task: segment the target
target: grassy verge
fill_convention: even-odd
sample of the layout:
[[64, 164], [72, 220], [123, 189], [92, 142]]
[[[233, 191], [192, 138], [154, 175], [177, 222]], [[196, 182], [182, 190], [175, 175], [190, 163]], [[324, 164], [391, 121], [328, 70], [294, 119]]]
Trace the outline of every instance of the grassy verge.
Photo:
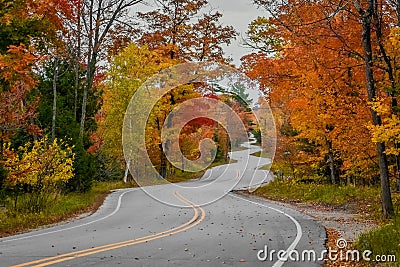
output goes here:
[[258, 170], [270, 170], [272, 165], [273, 164], [267, 164], [265, 165], [264, 165], [258, 168]]
[[311, 184], [297, 183], [286, 180], [276, 179], [275, 180], [262, 187], [255, 191], [255, 194], [264, 197], [275, 200], [301, 202], [316, 202], [337, 207], [360, 201], [370, 203], [370, 205], [379, 201], [379, 188], [375, 187], [365, 187], [343, 186], [339, 186], [327, 184]]
[[[184, 182], [189, 180], [201, 178], [204, 174], [206, 170], [201, 171], [196, 173], [188, 172], [184, 172], [180, 170], [177, 170], [173, 176], [167, 179], [169, 182], [174, 183]], [[224, 161], [218, 161], [211, 164], [207, 169], [222, 165], [229, 164], [237, 162], [236, 160], [231, 159], [228, 163]]]
[[384, 226], [372, 231], [363, 234], [357, 239], [356, 246], [359, 251], [371, 250], [373, 253], [369, 258], [374, 259], [378, 255], [387, 257], [387, 262], [388, 264], [400, 261], [400, 217], [398, 216], [389, 223]]
[[248, 150], [248, 148], [241, 146], [234, 148], [231, 149], [231, 152], [241, 151]]
[[256, 152], [250, 155], [252, 156], [264, 158], [271, 158], [270, 155], [269, 156], [266, 152], [262, 151], [257, 151], [259, 152]]
[[42, 212], [38, 213], [25, 213], [15, 212], [11, 213], [6, 211], [6, 209], [0, 209], [0, 237], [8, 236], [14, 234], [37, 228], [41, 226], [47, 225], [55, 223], [76, 217], [84, 213], [95, 211], [103, 202], [110, 190], [127, 187], [123, 182], [99, 182], [94, 184], [93, 188], [89, 192], [83, 193], [72, 193], [60, 196], [49, 206]]

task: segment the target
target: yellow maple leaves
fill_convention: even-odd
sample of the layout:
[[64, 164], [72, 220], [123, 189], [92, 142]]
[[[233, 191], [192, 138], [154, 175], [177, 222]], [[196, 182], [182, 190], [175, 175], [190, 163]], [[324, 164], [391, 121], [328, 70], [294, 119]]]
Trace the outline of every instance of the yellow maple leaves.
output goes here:
[[3, 163], [8, 172], [6, 183], [11, 186], [22, 185], [28, 185], [42, 188], [47, 187], [55, 187], [60, 183], [66, 182], [73, 177], [73, 168], [74, 154], [72, 151], [72, 147], [65, 143], [64, 141], [56, 139], [50, 143], [47, 136], [39, 140], [33, 142], [33, 144], [27, 143], [16, 151], [11, 148], [9, 143], [4, 145], [4, 150], [7, 157]]
[[382, 117], [382, 125], [378, 126], [375, 126], [371, 124], [367, 127], [371, 131], [372, 137], [372, 141], [375, 143], [383, 142], [388, 144], [385, 153], [388, 155], [400, 155], [400, 149], [399, 147], [400, 143], [400, 119], [398, 115], [391, 112], [390, 106], [386, 103], [382, 101], [372, 102], [371, 105], [372, 109], [379, 113]]

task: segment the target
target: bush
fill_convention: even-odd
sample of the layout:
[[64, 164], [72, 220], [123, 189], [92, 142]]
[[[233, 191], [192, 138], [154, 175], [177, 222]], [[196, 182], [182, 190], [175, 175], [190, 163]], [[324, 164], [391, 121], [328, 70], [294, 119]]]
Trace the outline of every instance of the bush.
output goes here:
[[97, 170], [98, 164], [96, 156], [89, 153], [84, 149], [82, 145], [78, 144], [74, 150], [75, 154], [74, 169], [74, 176], [70, 179], [66, 185], [67, 192], [86, 192], [90, 190], [93, 184], [93, 182], [96, 178], [98, 174], [97, 175]]
[[21, 209], [32, 212], [39, 212], [48, 204], [51, 195], [58, 194], [63, 184], [73, 177], [73, 167], [74, 155], [71, 147], [61, 140], [54, 139], [51, 143], [46, 135], [44, 138], [34, 141], [32, 145], [29, 141], [24, 146], [19, 147], [17, 151], [11, 148], [11, 144], [6, 145], [4, 151], [6, 158], [3, 162], [8, 174], [4, 184], [9, 191], [14, 200], [14, 209], [16, 209], [18, 198], [20, 194], [26, 192], [30, 193], [29, 201], [26, 202], [26, 207], [22, 207]]
[[4, 204], [6, 197], [6, 192], [4, 186], [4, 184], [6, 180], [8, 172], [6, 168], [0, 162], [0, 206], [4, 206]]

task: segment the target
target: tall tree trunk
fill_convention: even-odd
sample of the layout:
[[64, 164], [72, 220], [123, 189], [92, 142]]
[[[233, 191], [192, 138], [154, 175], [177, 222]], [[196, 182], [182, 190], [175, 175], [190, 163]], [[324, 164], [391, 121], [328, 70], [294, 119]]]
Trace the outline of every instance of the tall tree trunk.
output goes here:
[[[400, 192], [400, 157], [398, 154], [396, 157], [396, 186], [395, 190], [398, 192]], [[400, 148], [397, 144], [396, 147], [398, 149]]]
[[82, 138], [85, 127], [86, 115], [87, 111], [88, 91], [92, 89], [95, 72], [96, 65], [97, 59], [97, 53], [93, 52], [91, 59], [88, 62], [87, 72], [86, 76], [86, 80], [83, 92], [82, 103], [82, 110], [81, 115], [80, 130], [79, 134], [80, 138]]
[[80, 126], [79, 136], [82, 140], [83, 136], [85, 126], [86, 116], [87, 101], [89, 84], [87, 82], [86, 85], [84, 87], [82, 101], [81, 117]]
[[79, 1], [78, 4], [78, 9], [77, 34], [76, 32], [77, 38], [77, 45], [75, 55], [74, 69], [75, 73], [74, 97], [74, 117], [75, 121], [77, 120], [78, 100], [78, 95], [80, 80], [80, 67], [81, 47], [82, 28], [82, 24], [81, 22], [82, 18], [81, 17], [83, 13], [83, 9], [81, 1]]
[[75, 122], [77, 119], [77, 115], [78, 103], [78, 99], [79, 81], [79, 73], [78, 62], [76, 62], [74, 67], [75, 75], [74, 95], [74, 116]]
[[[391, 108], [392, 114], [398, 115], [398, 103], [396, 93], [395, 94], [396, 88], [395, 74], [394, 70], [396, 67], [394, 62], [393, 66], [391, 57], [387, 55], [386, 50], [383, 39], [381, 16], [380, 17], [378, 11], [378, 7], [379, 6], [375, 5], [375, 9], [373, 14], [375, 29], [376, 27], [376, 33], [381, 53], [383, 58], [386, 65], [385, 71], [388, 75], [389, 80], [391, 85], [391, 92], [387, 93], [387, 96], [391, 98]], [[395, 174], [396, 180], [396, 191], [400, 191], [400, 154], [395, 155], [396, 168]], [[397, 22], [397, 26], [400, 27], [400, 0], [397, 1], [396, 11], [398, 19]], [[394, 147], [398, 150], [400, 147], [398, 144], [394, 144]]]
[[55, 138], [56, 122], [57, 104], [57, 89], [58, 71], [58, 60], [56, 57], [54, 62], [53, 79], [52, 85], [53, 89], [53, 98], [52, 117], [52, 122], [51, 135], [51, 139], [53, 142]]
[[[376, 97], [376, 93], [373, 69], [373, 54], [371, 40], [371, 24], [374, 8], [376, 4], [375, 0], [368, 0], [368, 9], [366, 10], [361, 9], [357, 1], [355, 0], [354, 3], [359, 12], [362, 17], [362, 25], [363, 29], [362, 34], [362, 39], [365, 61], [366, 85], [369, 101], [374, 101]], [[385, 152], [385, 144], [381, 142], [377, 144], [377, 155], [379, 159], [380, 176], [381, 184], [381, 188], [382, 208], [384, 216], [389, 217], [394, 215], [394, 211], [392, 201], [390, 187], [389, 175], [387, 158]], [[374, 125], [377, 126], [381, 126], [381, 118], [375, 110], [371, 109], [372, 120]]]
[[327, 141], [328, 147], [328, 154], [330, 170], [331, 182], [333, 184], [337, 184], [339, 180], [336, 175], [336, 170], [335, 166], [334, 155], [332, 147], [332, 141]]
[[81, 112], [80, 129], [79, 136], [82, 141], [85, 125], [87, 104], [88, 92], [91, 88], [93, 82], [92, 73], [92, 67], [93, 69], [93, 74], [96, 63], [96, 61], [93, 61], [94, 57], [94, 31], [96, 30], [94, 27], [94, 0], [90, 0], [88, 12], [89, 23], [88, 26], [89, 31], [88, 40], [87, 64], [86, 77], [85, 84], [83, 88], [83, 92]]

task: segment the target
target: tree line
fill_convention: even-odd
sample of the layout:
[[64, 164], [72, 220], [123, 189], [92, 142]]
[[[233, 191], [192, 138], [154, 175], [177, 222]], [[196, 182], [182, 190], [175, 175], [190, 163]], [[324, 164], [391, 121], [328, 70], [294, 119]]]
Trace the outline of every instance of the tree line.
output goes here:
[[[120, 179], [125, 176], [126, 182], [130, 180], [122, 151], [121, 132], [124, 112], [135, 91], [148, 77], [167, 67], [187, 61], [197, 61], [212, 60], [228, 63], [221, 45], [228, 45], [237, 34], [233, 27], [221, 25], [221, 13], [209, 7], [207, 0], [157, 0], [153, 2], [154, 10], [147, 12], [136, 12], [146, 3], [142, 0], [52, 0], [40, 3], [33, 0], [0, 0], [0, 182], [1, 202], [13, 200], [14, 208], [18, 209], [18, 197], [22, 194], [27, 194], [38, 201], [30, 203], [33, 212], [39, 212], [57, 195], [69, 192], [84, 192], [90, 190], [94, 181]], [[198, 92], [207, 85], [198, 83], [178, 87], [160, 100], [149, 119], [147, 147], [154, 166], [162, 176], [168, 178], [176, 171], [167, 160], [160, 145], [160, 133], [163, 122], [170, 111], [181, 102], [202, 95]], [[229, 146], [225, 132], [221, 131], [213, 121], [195, 121], [183, 129], [181, 140], [184, 155], [193, 159], [199, 155], [197, 140], [208, 137], [218, 141], [217, 159], [226, 159]], [[201, 131], [196, 125], [204, 125]]]

